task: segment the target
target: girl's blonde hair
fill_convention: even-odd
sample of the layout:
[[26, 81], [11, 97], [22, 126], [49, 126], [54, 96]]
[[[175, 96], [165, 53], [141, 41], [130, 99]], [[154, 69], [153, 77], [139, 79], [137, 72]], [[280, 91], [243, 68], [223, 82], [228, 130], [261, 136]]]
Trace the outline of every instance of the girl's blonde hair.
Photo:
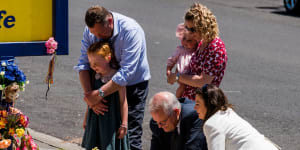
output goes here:
[[95, 42], [97, 43], [93, 43], [89, 48], [88, 47], [87, 54], [94, 54], [100, 56], [101, 56], [105, 59], [110, 62], [110, 67], [115, 68], [113, 69], [118, 69], [119, 67], [118, 63], [115, 58], [113, 51], [113, 50], [108, 42]]
[[109, 45], [109, 43], [103, 42], [95, 42], [97, 43], [93, 43], [88, 49], [87, 53], [90, 54], [94, 54], [99, 55], [106, 59], [107, 60], [111, 59], [108, 57], [111, 57], [111, 49]]
[[219, 36], [219, 30], [216, 18], [212, 13], [210, 9], [209, 9], [205, 6], [199, 3], [194, 3], [186, 13], [185, 16], [185, 20], [193, 22], [196, 32], [200, 34], [205, 43], [209, 43], [217, 37]]

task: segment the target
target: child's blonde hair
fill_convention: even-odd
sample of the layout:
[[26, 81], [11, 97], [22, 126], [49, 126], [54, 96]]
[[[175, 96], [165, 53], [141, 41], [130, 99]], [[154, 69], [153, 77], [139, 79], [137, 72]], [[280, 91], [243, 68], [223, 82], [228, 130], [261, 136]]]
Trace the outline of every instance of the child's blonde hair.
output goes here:
[[106, 59], [108, 61], [109, 61], [112, 54], [111, 53], [111, 49], [109, 45], [109, 43], [103, 42], [95, 42], [97, 43], [93, 43], [88, 49], [87, 53], [90, 54], [94, 54], [99, 55]]
[[118, 69], [119, 67], [118, 63], [115, 58], [114, 55], [113, 50], [108, 42], [95, 42], [97, 43], [93, 43], [89, 48], [88, 47], [87, 54], [94, 54], [100, 56], [101, 56], [105, 59], [110, 62], [110, 67], [115, 68], [113, 69]]

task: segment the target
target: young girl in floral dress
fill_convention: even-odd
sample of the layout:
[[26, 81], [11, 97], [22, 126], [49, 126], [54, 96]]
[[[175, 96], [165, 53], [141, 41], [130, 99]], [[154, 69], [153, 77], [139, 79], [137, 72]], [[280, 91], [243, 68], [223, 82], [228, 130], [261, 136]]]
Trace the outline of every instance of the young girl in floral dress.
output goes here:
[[[103, 98], [107, 101], [108, 111], [103, 115], [98, 115], [94, 113], [93, 108], [88, 108], [86, 113], [84, 122], [85, 130], [82, 145], [86, 149], [90, 150], [96, 147], [102, 150], [125, 150], [129, 149], [129, 144], [127, 131], [128, 109], [127, 101], [126, 96], [126, 88], [122, 86], [120, 90], [108, 96]], [[114, 63], [113, 58], [112, 50], [108, 43], [103, 42], [99, 42], [91, 45], [88, 50], [87, 53], [90, 65], [94, 72], [92, 76], [92, 83], [93, 89], [98, 89], [112, 78], [112, 76], [116, 73], [118, 68], [118, 64]]]
[[[184, 74], [188, 73], [189, 69], [189, 63], [192, 55], [195, 51], [197, 49], [198, 43], [186, 30], [183, 24], [184, 23], [182, 23], [177, 26], [176, 35], [180, 40], [181, 41], [181, 45], [179, 46], [177, 46], [176, 50], [172, 56], [168, 58], [167, 65], [167, 71], [166, 73], [168, 77], [171, 73], [172, 69], [176, 64], [176, 72], [179, 76], [179, 74]], [[176, 91], [176, 97], [178, 98], [182, 97], [182, 95], [185, 89], [185, 85], [180, 83], [179, 82], [179, 86]]]

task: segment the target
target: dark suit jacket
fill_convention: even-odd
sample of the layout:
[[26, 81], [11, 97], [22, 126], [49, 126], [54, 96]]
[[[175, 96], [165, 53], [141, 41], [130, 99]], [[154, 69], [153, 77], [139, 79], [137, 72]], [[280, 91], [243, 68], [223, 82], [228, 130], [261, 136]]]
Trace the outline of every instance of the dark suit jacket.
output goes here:
[[180, 132], [175, 141], [173, 137], [177, 132], [177, 130], [175, 134], [175, 131], [168, 133], [164, 132], [162, 128], [158, 128], [158, 126], [156, 122], [152, 119], [151, 118], [150, 124], [150, 128], [152, 132], [151, 146], [150, 150], [207, 150], [207, 146], [205, 137], [202, 130], [202, 120], [198, 118], [198, 115], [194, 109], [195, 102], [185, 98], [184, 98], [179, 99], [179, 100], [181, 104], [180, 125]]

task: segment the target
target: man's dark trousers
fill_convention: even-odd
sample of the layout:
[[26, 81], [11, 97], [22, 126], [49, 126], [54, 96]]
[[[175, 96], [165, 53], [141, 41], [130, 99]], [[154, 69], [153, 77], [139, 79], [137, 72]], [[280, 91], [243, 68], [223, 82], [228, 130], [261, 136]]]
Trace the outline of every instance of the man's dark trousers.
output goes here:
[[149, 90], [148, 85], [148, 81], [145, 81], [140, 83], [126, 87], [127, 95], [126, 95], [128, 103], [128, 129], [130, 146], [131, 150], [142, 150], [142, 142], [141, 138], [143, 133], [142, 126], [144, 115], [144, 111], [146, 100], [148, 93]]

